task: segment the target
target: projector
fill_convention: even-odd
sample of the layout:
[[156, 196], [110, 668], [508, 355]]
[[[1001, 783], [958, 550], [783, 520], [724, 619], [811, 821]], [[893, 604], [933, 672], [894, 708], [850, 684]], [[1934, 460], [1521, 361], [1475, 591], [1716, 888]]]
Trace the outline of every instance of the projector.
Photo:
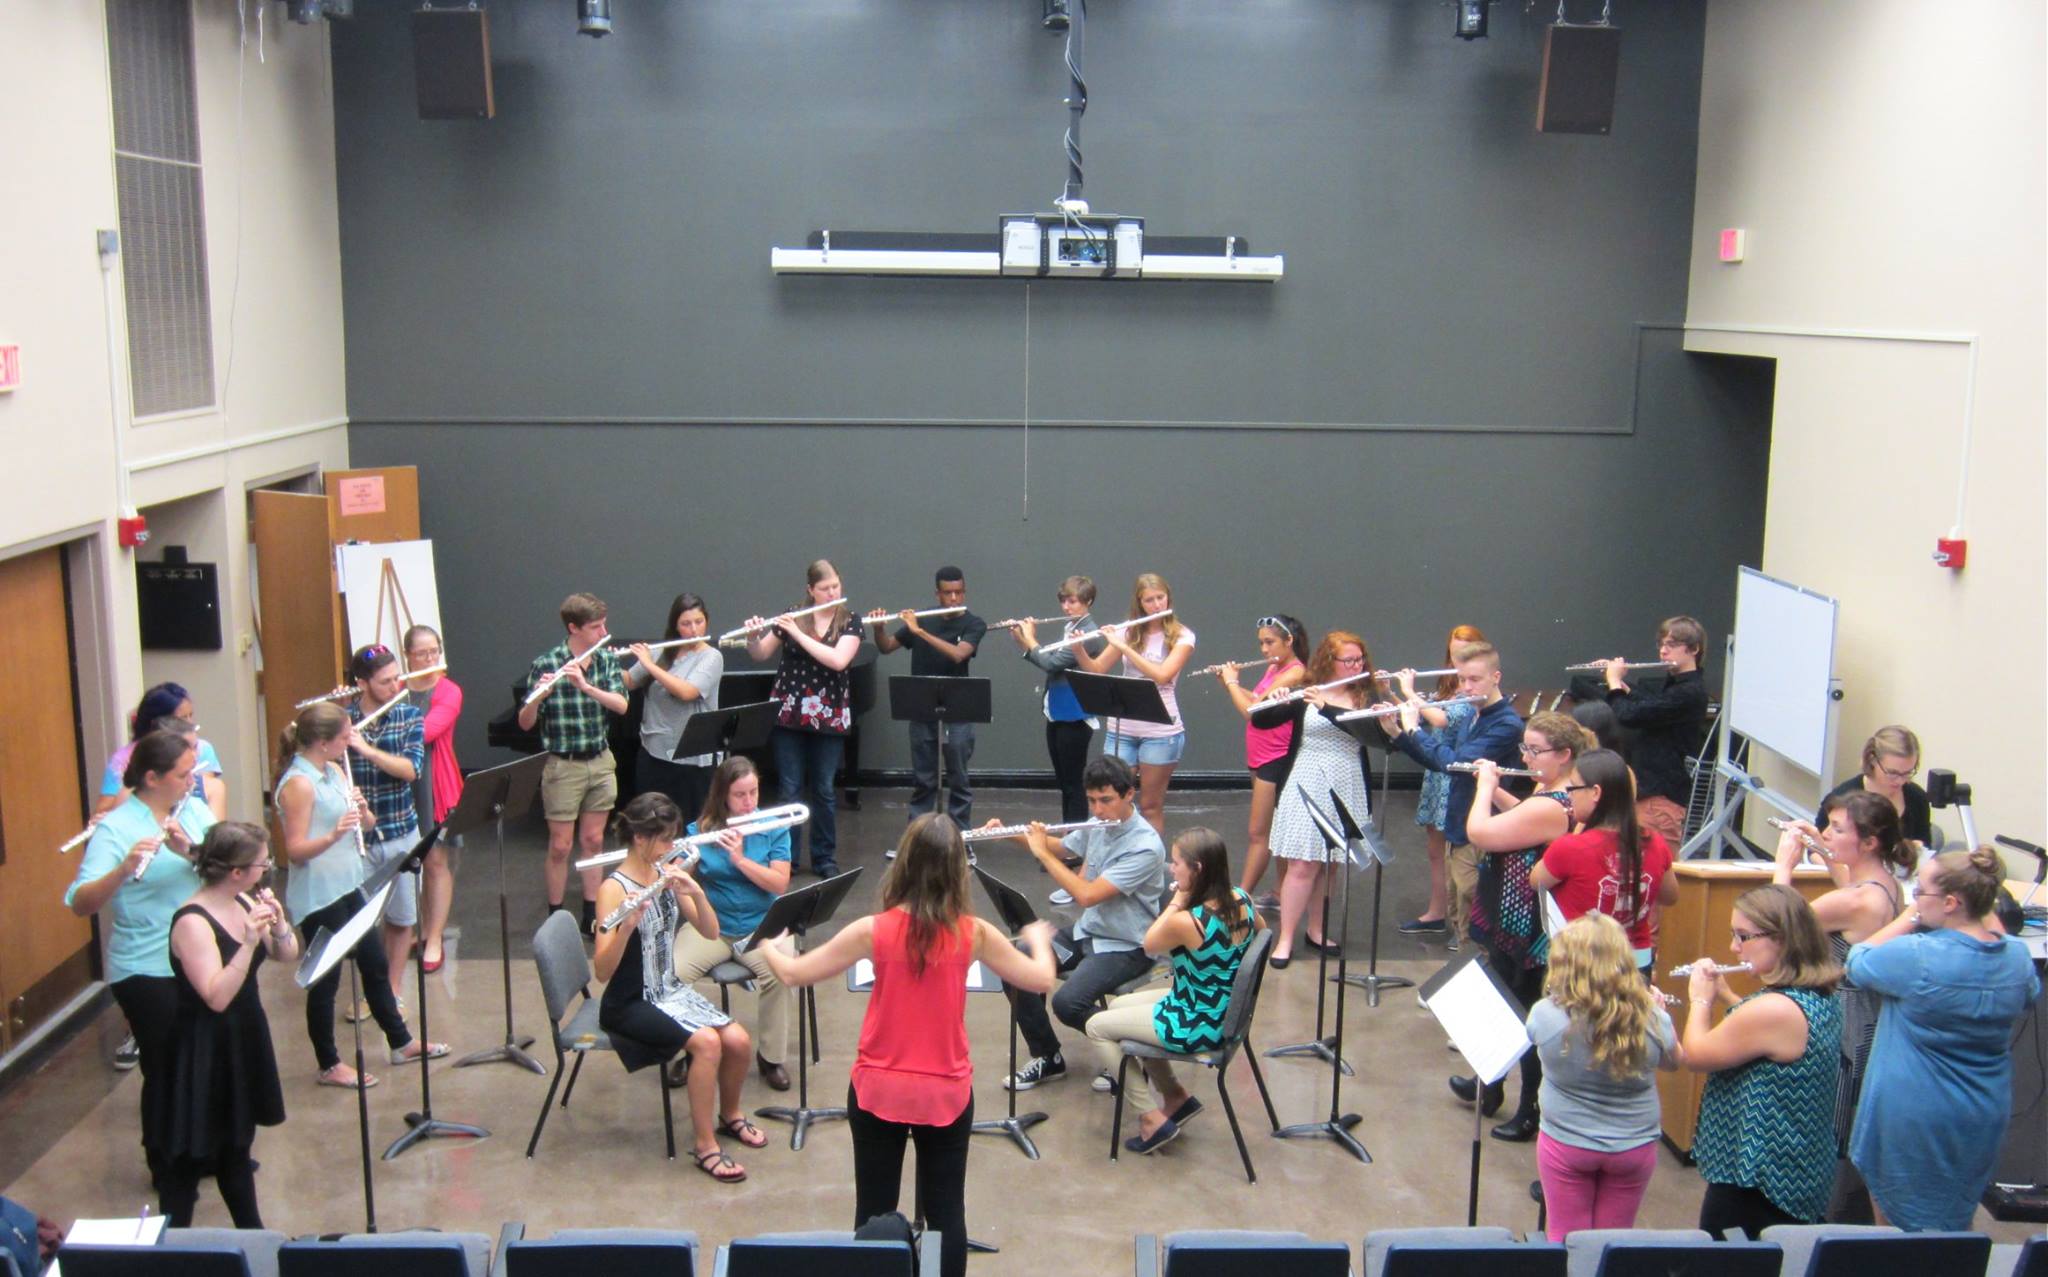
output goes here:
[[1136, 279], [1141, 277], [1144, 260], [1143, 218], [1104, 214], [1055, 212], [1007, 215], [1000, 219], [1000, 268], [1002, 276]]

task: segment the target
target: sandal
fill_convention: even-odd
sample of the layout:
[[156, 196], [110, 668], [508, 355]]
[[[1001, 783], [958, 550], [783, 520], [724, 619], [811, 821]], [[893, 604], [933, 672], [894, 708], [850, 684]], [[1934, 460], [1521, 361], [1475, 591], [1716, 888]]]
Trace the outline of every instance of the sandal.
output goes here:
[[747, 1172], [719, 1148], [694, 1155], [698, 1169], [720, 1183], [735, 1184], [742, 1182], [747, 1178]]
[[742, 1115], [722, 1120], [718, 1128], [725, 1134], [749, 1148], [764, 1148], [768, 1142], [768, 1138], [763, 1131]]
[[[358, 1084], [354, 1078], [344, 1078], [340, 1071], [348, 1067], [344, 1064], [337, 1064], [317, 1075], [317, 1085], [352, 1090], [357, 1090]], [[379, 1085], [379, 1079], [374, 1075], [366, 1072], [360, 1076], [362, 1089], [368, 1089]]]

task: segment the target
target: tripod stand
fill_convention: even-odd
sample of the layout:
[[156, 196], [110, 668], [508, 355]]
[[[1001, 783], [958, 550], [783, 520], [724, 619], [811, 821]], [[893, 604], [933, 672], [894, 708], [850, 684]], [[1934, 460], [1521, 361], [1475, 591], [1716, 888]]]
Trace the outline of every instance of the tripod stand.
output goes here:
[[[1334, 791], [1331, 796], [1335, 815], [1348, 841], [1355, 847], [1367, 853], [1373, 862], [1373, 901], [1367, 974], [1349, 975], [1344, 971], [1344, 959], [1340, 954], [1338, 981], [1356, 985], [1368, 991], [1368, 1008], [1378, 1008], [1381, 988], [1410, 988], [1415, 982], [1402, 976], [1381, 975], [1377, 970], [1377, 956], [1380, 931], [1384, 868], [1392, 859], [1383, 839], [1379, 822], [1369, 819], [1370, 828], [1362, 829]], [[1346, 890], [1346, 923], [1348, 928], [1348, 901], [1349, 881], [1347, 877]], [[1383, 821], [1385, 809], [1383, 800], [1378, 821]]]
[[[309, 939], [293, 980], [302, 991], [323, 980], [342, 959], [349, 957], [378, 922], [391, 889], [388, 877], [379, 889], [370, 895], [366, 904], [336, 933], [322, 928]], [[365, 1061], [363, 1053], [361, 1020], [352, 1021], [362, 1176], [367, 1232], [376, 1233], [373, 1165], [370, 1143]], [[350, 964], [350, 994], [351, 1006], [361, 996], [356, 965]]]
[[[383, 1160], [392, 1160], [419, 1142], [436, 1137], [487, 1138], [491, 1132], [479, 1126], [436, 1119], [431, 1112], [430, 1058], [425, 963], [415, 965], [420, 1019], [419, 1061], [422, 1098], [420, 1111], [404, 1114], [408, 1127], [382, 1154]], [[442, 827], [436, 825], [395, 866], [396, 873], [408, 873], [413, 876], [416, 899], [425, 856], [440, 836]]]
[[[1328, 1039], [1281, 1049], [1296, 1054], [1310, 1053], [1320, 1046], [1331, 1066], [1330, 1112], [1325, 1120], [1291, 1125], [1275, 1131], [1276, 1138], [1328, 1138], [1338, 1143], [1365, 1164], [1373, 1161], [1368, 1151], [1350, 1131], [1363, 1120], [1359, 1114], [1342, 1112], [1341, 1093], [1342, 1077], [1352, 1072], [1340, 1057], [1344, 1010], [1343, 945], [1348, 936], [1348, 901], [1350, 874], [1345, 876], [1338, 977], [1333, 982], [1325, 977], [1327, 954], [1318, 969], [1318, 1029], [1323, 992], [1329, 984], [1336, 984], [1335, 1033]], [[1332, 868], [1359, 869], [1356, 856], [1363, 839], [1347, 837], [1301, 786], [1297, 790], [1328, 851], [1338, 854]], [[1327, 939], [1328, 901], [1326, 892], [1324, 914]], [[1341, 800], [1332, 792], [1331, 799], [1342, 810]]]
[[[861, 867], [781, 895], [769, 907], [747, 944], [788, 932], [801, 941], [809, 930], [830, 920], [866, 867]], [[803, 1149], [809, 1128], [815, 1122], [847, 1119], [845, 1107], [812, 1108], [808, 1102], [808, 1067], [815, 1048], [815, 991], [810, 986], [799, 990], [798, 1105], [758, 1108], [757, 1117], [792, 1123], [791, 1150]]]
[[[972, 1134], [1006, 1134], [1030, 1160], [1040, 1160], [1040, 1153], [1028, 1132], [1031, 1127], [1049, 1119], [1043, 1110], [1018, 1115], [1015, 1089], [1005, 1087], [1007, 1110], [1004, 1118], [978, 1120], [971, 1125]], [[1013, 937], [1038, 919], [1028, 899], [1007, 884], [975, 866], [973, 871]], [[1008, 1021], [1009, 1078], [1017, 1074], [1018, 1030], [1015, 1002], [1010, 1001]]]
[[513, 1017], [508, 894], [506, 885], [503, 828], [506, 814], [525, 814], [536, 796], [547, 755], [539, 754], [471, 774], [466, 780], [462, 797], [441, 828], [451, 836], [461, 835], [489, 821], [494, 830], [497, 862], [497, 890], [501, 932], [500, 941], [505, 1023], [504, 1044], [471, 1052], [453, 1062], [456, 1068], [497, 1061], [511, 1062], [543, 1076], [547, 1069], [524, 1049], [534, 1044], [534, 1037], [516, 1034]]

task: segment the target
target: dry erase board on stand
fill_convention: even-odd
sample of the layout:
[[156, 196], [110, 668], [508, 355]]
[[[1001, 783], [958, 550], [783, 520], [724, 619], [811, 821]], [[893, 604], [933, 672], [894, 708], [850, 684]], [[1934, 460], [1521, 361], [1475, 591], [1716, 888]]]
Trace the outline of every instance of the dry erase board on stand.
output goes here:
[[1835, 696], [1834, 654], [1839, 608], [1835, 599], [1744, 567], [1739, 572], [1727, 726], [1807, 772], [1824, 779], [1832, 765]]

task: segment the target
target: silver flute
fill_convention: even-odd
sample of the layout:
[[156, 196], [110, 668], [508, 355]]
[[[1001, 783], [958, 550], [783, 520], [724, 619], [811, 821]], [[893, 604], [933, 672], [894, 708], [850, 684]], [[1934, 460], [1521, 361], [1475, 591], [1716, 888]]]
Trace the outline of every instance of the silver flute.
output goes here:
[[[1508, 767], [1496, 767], [1496, 773], [1500, 776], [1534, 778], [1539, 776], [1538, 772], [1528, 769]], [[1476, 762], [1461, 762], [1448, 763], [1446, 771], [1457, 773], [1477, 773], [1480, 769]]]
[[745, 626], [730, 630], [720, 635], [717, 641], [720, 646], [731, 647], [743, 646], [753, 634], [764, 633], [778, 621], [792, 620], [844, 605], [843, 599], [779, 614], [767, 618], [760, 627], [751, 629]]
[[992, 623], [987, 628], [991, 631], [1003, 631], [1021, 629], [1026, 623], [1034, 626], [1065, 622], [1070, 619], [1063, 614], [1058, 616], [1014, 618]]
[[[1389, 704], [1345, 712], [1337, 716], [1336, 721], [1343, 722], [1374, 718], [1383, 718], [1397, 715], [1403, 706], [1399, 704]], [[1440, 708], [1452, 705], [1477, 703], [1478, 698], [1470, 696], [1454, 696], [1433, 700], [1423, 700], [1421, 704], [1423, 708], [1433, 707]], [[1504, 770], [1504, 774], [1513, 774]]]
[[[963, 841], [972, 842], [1002, 838], [1022, 837], [1028, 834], [1030, 827], [1029, 823], [1012, 825], [988, 827], [963, 831], [962, 835]], [[1044, 825], [1044, 831], [1048, 834], [1061, 834], [1091, 828], [1107, 828], [1119, 823], [1093, 819], [1083, 821]]]
[[1242, 661], [1224, 662], [1209, 665], [1187, 672], [1188, 676], [1195, 677], [1220, 674], [1229, 666], [1234, 665], [1240, 668], [1252, 668], [1272, 664], [1274, 658], [1260, 657]]
[[522, 708], [534, 704], [565, 675], [567, 670], [573, 666], [579, 666], [612, 641], [612, 636], [607, 634], [579, 656], [573, 658], [543, 677], [535, 686], [522, 703]]
[[[1747, 961], [1730, 964], [1708, 963], [1713, 973], [1722, 974], [1748, 973], [1753, 971], [1753, 965]], [[1668, 973], [1670, 978], [1686, 978], [1691, 975], [1696, 964], [1688, 963], [1670, 969]]]
[[[724, 827], [679, 838], [672, 843], [670, 852], [687, 847], [699, 847], [719, 842], [727, 831], [747, 835], [767, 833], [805, 823], [810, 817], [809, 807], [801, 803], [790, 803], [729, 818]], [[579, 870], [617, 864], [628, 856], [627, 849], [616, 849], [577, 861], [574, 867]]]
[[[1564, 667], [1567, 672], [1604, 672], [1610, 662], [1604, 661], [1595, 661], [1568, 665]], [[1626, 670], [1653, 669], [1667, 669], [1672, 667], [1673, 663], [1668, 661], [1627, 661], [1622, 668]]]
[[[1376, 680], [1390, 680], [1398, 678], [1400, 671], [1370, 670], [1319, 684], [1291, 689], [1255, 704], [1250, 708], [1254, 711], [1289, 704], [1304, 698], [1312, 691], [1329, 689], [1369, 679]], [[1413, 677], [1436, 677], [1448, 674], [1456, 674], [1456, 669], [1413, 670]]]
[[[645, 887], [629, 892], [618, 907], [597, 924], [596, 931], [601, 934], [609, 934], [635, 912], [667, 888], [670, 880], [658, 875], [656, 880]], [[701, 849], [690, 840], [685, 839], [674, 842], [669, 850], [655, 862], [657, 870], [680, 859], [680, 867], [686, 872], [695, 866], [701, 855]]]
[[[912, 611], [912, 617], [919, 619], [965, 614], [967, 609], [963, 606], [951, 606]], [[884, 625], [901, 617], [901, 611], [895, 612], [884, 612], [878, 615], [870, 615], [863, 618], [864, 623], [872, 625]]]
[[1174, 615], [1174, 609], [1169, 608], [1156, 613], [1123, 621], [1111, 622], [1091, 631], [1041, 645], [1037, 650], [1042, 652], [1062, 649], [1097, 639], [1110, 630], [1123, 630], [1148, 624]]
[[294, 703], [294, 710], [302, 710], [323, 702], [345, 700], [352, 698], [360, 694], [361, 689], [353, 683], [344, 683], [329, 691]]
[[1832, 861], [1834, 857], [1832, 852], [1822, 843], [1810, 835], [1798, 830], [1791, 821], [1776, 817], [1767, 817], [1767, 823], [1783, 832], [1792, 832], [1796, 834], [1805, 852], [1810, 856], [1818, 857], [1824, 861]]
[[171, 831], [179, 826], [179, 817], [185, 805], [194, 796], [192, 791], [188, 791], [173, 807], [164, 820], [162, 827], [163, 833], [156, 847], [144, 852], [140, 861], [131, 875], [131, 880], [138, 881], [143, 877], [158, 851], [166, 844]]

